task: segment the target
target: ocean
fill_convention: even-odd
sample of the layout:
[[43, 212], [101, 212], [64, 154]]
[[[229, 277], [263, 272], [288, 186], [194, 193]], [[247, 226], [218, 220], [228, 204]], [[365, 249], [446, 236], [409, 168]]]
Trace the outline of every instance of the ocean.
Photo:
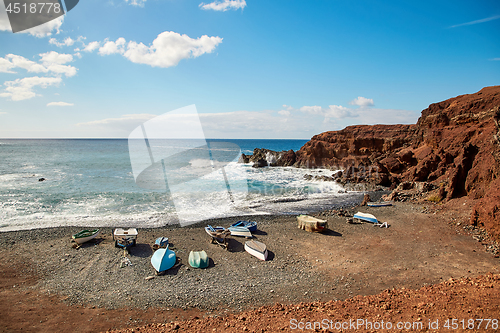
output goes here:
[[[349, 204], [357, 194], [338, 193], [343, 189], [336, 183], [303, 179], [305, 174], [332, 175], [334, 171], [318, 169], [301, 169], [290, 167], [274, 167], [256, 168], [237, 162], [240, 153], [251, 154], [254, 148], [265, 148], [276, 151], [298, 149], [308, 140], [207, 140], [209, 157], [203, 157], [206, 151], [178, 150], [179, 163], [171, 156], [156, 163], [160, 168], [149, 168], [158, 178], [144, 178], [138, 165], [134, 146], [126, 139], [0, 139], [0, 231], [20, 230], [64, 226], [94, 227], [157, 227], [178, 223], [186, 225], [211, 218], [265, 214], [292, 214], [307, 213]], [[155, 150], [155, 142], [150, 142], [150, 152]], [[174, 146], [179, 149], [179, 141]]]

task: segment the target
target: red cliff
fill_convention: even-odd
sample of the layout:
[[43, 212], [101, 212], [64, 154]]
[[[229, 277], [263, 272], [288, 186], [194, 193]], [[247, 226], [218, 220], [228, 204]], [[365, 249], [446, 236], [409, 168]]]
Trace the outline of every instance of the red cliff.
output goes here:
[[350, 126], [342, 130], [326, 132], [315, 136], [296, 153], [296, 166], [303, 167], [345, 168], [344, 176], [356, 181], [364, 181], [382, 185], [398, 184], [403, 181], [421, 181], [430, 182], [439, 188], [439, 199], [448, 200], [463, 196], [468, 196], [476, 201], [471, 218], [471, 223], [484, 226], [496, 237], [500, 237], [500, 86], [485, 87], [475, 94], [464, 95], [433, 104], [423, 111], [416, 125], [394, 125]]

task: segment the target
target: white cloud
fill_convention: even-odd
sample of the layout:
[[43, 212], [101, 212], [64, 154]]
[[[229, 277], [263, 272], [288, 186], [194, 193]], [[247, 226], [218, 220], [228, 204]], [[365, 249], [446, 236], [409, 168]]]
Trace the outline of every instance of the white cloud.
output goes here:
[[125, 0], [125, 2], [130, 4], [131, 5], [140, 7], [144, 7], [144, 3], [148, 0]]
[[12, 69], [17, 68], [21, 68], [33, 73], [47, 73], [51, 72], [57, 74], [64, 74], [68, 77], [76, 75], [77, 70], [74, 66], [62, 65], [73, 60], [72, 55], [66, 54], [60, 54], [51, 50], [51, 52], [40, 54], [42, 64], [29, 60], [19, 55], [9, 54], [4, 57], [6, 58], [0, 58], [0, 72], [15, 73]]
[[74, 106], [74, 103], [58, 102], [51, 102], [46, 105], [47, 106]]
[[110, 41], [106, 41], [104, 45], [99, 48], [99, 55], [108, 55], [116, 53], [121, 54], [129, 60], [135, 63], [146, 64], [155, 67], [160, 67], [165, 68], [177, 65], [182, 59], [195, 58], [206, 53], [210, 53], [222, 42], [222, 38], [218, 37], [210, 37], [206, 35], [200, 37], [196, 39], [190, 38], [189, 36], [170, 31], [166, 31], [158, 35], [151, 45], [147, 46], [142, 43], [131, 41], [127, 43], [124, 38], [118, 38], [116, 42]]
[[17, 73], [10, 70], [17, 67], [22, 68], [30, 72], [38, 73], [42, 72], [46, 73], [47, 69], [43, 66], [37, 63], [20, 56], [12, 54], [8, 54], [4, 58], [0, 58], [0, 72], [13, 73]]
[[0, 115], [7, 114], [9, 113], [6, 112], [0, 112]]
[[211, 3], [206, 4], [204, 3], [200, 3], [199, 7], [204, 10], [226, 11], [230, 9], [236, 10], [241, 8], [243, 10], [244, 7], [246, 7], [246, 1], [244, 0], [223, 0], [221, 1], [215, 1]]
[[84, 47], [83, 51], [88, 52], [92, 52], [98, 48], [99, 48], [100, 44], [100, 43], [96, 41], [92, 41], [94, 42], [91, 42]]
[[279, 113], [278, 114], [285, 116], [290, 116], [291, 112], [288, 110], [281, 110], [277, 112]]
[[47, 68], [47, 70], [56, 74], [63, 74], [69, 77], [76, 75], [77, 71], [75, 67], [67, 65], [63, 65], [69, 62], [73, 61], [73, 56], [69, 54], [61, 54], [54, 51], [49, 52], [40, 54], [42, 64]]
[[17, 79], [13, 81], [7, 81], [3, 84], [6, 86], [4, 93], [0, 93], [0, 97], [9, 98], [13, 101], [17, 101], [34, 98], [37, 94], [32, 90], [39, 85], [42, 88], [46, 88], [53, 85], [57, 85], [63, 80], [59, 77], [36, 77], [29, 77], [21, 79]]
[[49, 40], [49, 44], [51, 44], [55, 45], [59, 47], [68, 46], [72, 46], [75, 42], [75, 40], [74, 40], [69, 37], [67, 37], [63, 42], [59, 42], [55, 39], [57, 38], [52, 38]]
[[143, 123], [157, 116], [156, 115], [148, 114], [129, 114], [116, 118], [110, 118], [82, 123], [78, 123], [77, 126], [85, 129], [92, 132], [95, 137], [122, 137], [127, 138], [131, 131], [132, 131]]
[[363, 97], [360, 96], [355, 99], [349, 102], [349, 104], [353, 105], [357, 105], [362, 107], [373, 106], [374, 104], [374, 103], [373, 99], [370, 99]]
[[450, 28], [454, 28], [464, 26], [473, 25], [488, 22], [494, 20], [500, 19], [500, 15], [496, 15], [490, 17], [472, 21], [455, 25], [448, 27]]
[[330, 105], [328, 109], [326, 111], [325, 117], [342, 118], [355, 117], [359, 116], [355, 110], [345, 107], [338, 105]]
[[99, 54], [102, 55], [108, 55], [116, 53], [122, 54], [125, 52], [124, 48], [126, 41], [123, 37], [119, 37], [116, 42], [110, 41], [105, 41], [105, 44], [101, 47], [99, 49]]
[[320, 106], [302, 106], [299, 110], [305, 113], [313, 115], [320, 115], [326, 118], [337, 118], [358, 117], [355, 110], [338, 105], [330, 105], [327, 109]]
[[[489, 60], [491, 61], [500, 61], [500, 58], [493, 58], [491, 59]], [[0, 66], [1, 66], [1, 65], [0, 64]]]

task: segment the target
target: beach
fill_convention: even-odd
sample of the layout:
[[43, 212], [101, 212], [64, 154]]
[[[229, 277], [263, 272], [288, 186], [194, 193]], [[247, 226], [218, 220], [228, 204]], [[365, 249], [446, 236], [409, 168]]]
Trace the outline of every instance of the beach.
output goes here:
[[[102, 228], [100, 236], [76, 249], [70, 235], [81, 229], [69, 227], [0, 233], [0, 250], [3, 257], [1, 273], [2, 315], [0, 322], [4, 332], [19, 331], [53, 332], [55, 327], [62, 331], [97, 332], [158, 324], [169, 324], [158, 330], [184, 327], [186, 321], [218, 320], [224, 326], [224, 318], [233, 318], [243, 311], [258, 311], [259, 307], [277, 304], [307, 304], [302, 302], [339, 302], [362, 296], [375, 295], [388, 290], [404, 288], [411, 290], [424, 289], [451, 279], [473, 279], [489, 273], [499, 274], [500, 259], [491, 252], [492, 244], [467, 225], [471, 202], [462, 197], [445, 205], [397, 202], [388, 207], [356, 207], [340, 211], [332, 209], [311, 215], [327, 219], [329, 230], [324, 233], [310, 233], [297, 228], [296, 215], [263, 215], [250, 217], [258, 223], [256, 239], [266, 244], [269, 250], [269, 261], [260, 261], [243, 250], [245, 238], [231, 237], [228, 251], [212, 243], [203, 228], [206, 224], [228, 226], [239, 219], [231, 218], [212, 220], [188, 227], [170, 227], [139, 230], [136, 246], [126, 256], [132, 265], [124, 265], [124, 251], [115, 247], [110, 228]], [[154, 240], [161, 236], [167, 236], [181, 262], [162, 276], [156, 276], [150, 262]], [[358, 211], [373, 214], [382, 222], [387, 222], [389, 228], [381, 228], [370, 223], [347, 223], [345, 216]], [[186, 261], [191, 250], [205, 250], [211, 260], [208, 269], [193, 269]], [[469, 308], [465, 303], [456, 310], [466, 316]], [[484, 309], [499, 309], [498, 299]], [[498, 289], [498, 275], [492, 275], [493, 287]], [[201, 324], [194, 331], [212, 331]], [[277, 321], [289, 318], [283, 314]]]

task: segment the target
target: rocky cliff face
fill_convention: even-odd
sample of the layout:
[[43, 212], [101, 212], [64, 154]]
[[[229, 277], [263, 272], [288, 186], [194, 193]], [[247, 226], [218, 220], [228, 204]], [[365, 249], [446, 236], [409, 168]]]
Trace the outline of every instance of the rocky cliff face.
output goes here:
[[382, 185], [394, 185], [406, 181], [430, 182], [436, 186], [435, 200], [446, 200], [467, 195], [477, 201], [471, 217], [471, 223], [484, 226], [494, 235], [500, 239], [500, 86], [486, 87], [475, 94], [463, 95], [438, 103], [432, 104], [424, 110], [416, 125], [394, 125], [350, 126], [340, 131], [326, 132], [315, 136], [296, 153], [296, 167], [320, 167], [345, 169], [344, 178], [359, 182], [370, 182]]

